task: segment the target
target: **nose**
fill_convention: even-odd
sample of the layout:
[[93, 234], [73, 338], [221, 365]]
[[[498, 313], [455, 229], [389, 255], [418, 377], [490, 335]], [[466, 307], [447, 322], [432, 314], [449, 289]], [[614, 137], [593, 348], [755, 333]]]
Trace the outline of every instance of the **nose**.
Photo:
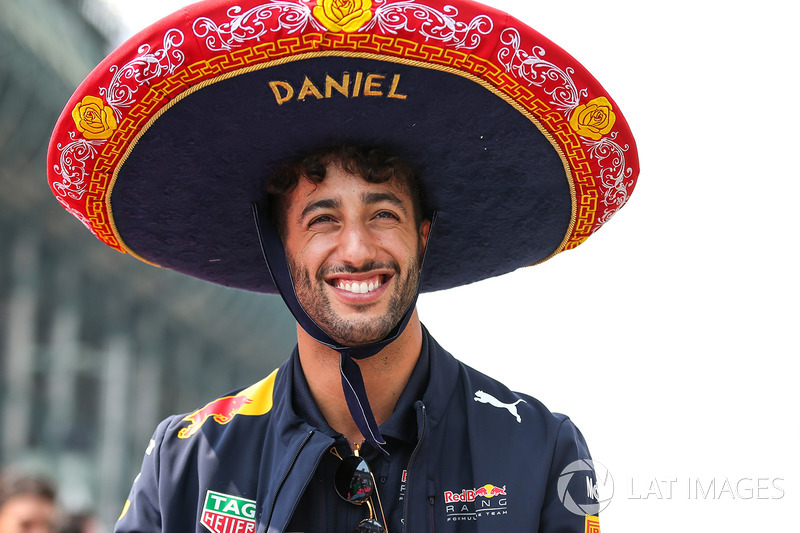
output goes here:
[[341, 229], [338, 241], [338, 254], [341, 261], [352, 266], [357, 268], [362, 266], [375, 259], [377, 248], [375, 237], [363, 223], [359, 222], [349, 222]]

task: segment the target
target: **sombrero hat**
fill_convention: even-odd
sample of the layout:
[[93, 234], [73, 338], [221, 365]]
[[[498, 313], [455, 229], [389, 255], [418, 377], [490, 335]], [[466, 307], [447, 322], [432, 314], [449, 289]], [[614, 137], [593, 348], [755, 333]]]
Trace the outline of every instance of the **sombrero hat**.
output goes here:
[[208, 0], [187, 7], [133, 36], [95, 68], [70, 99], [55, 128], [48, 155], [49, 183], [59, 202], [105, 244], [150, 263], [220, 284], [258, 292], [277, 291], [265, 268], [250, 206], [261, 199], [264, 182], [278, 162], [333, 141], [384, 145], [409, 159], [422, 174], [430, 207], [438, 211], [437, 233], [428, 250], [422, 292], [458, 286], [534, 264], [579, 245], [609, 219], [629, 198], [638, 174], [637, 152], [630, 130], [616, 103], [584, 68], [565, 51], [512, 16], [467, 0], [320, 0]]

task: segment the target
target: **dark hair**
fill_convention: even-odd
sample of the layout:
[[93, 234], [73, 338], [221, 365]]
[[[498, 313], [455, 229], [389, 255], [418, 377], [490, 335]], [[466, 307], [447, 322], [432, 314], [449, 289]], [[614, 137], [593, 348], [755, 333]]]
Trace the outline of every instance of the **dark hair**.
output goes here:
[[421, 180], [416, 170], [406, 159], [381, 147], [354, 145], [335, 145], [316, 150], [305, 156], [282, 165], [275, 170], [265, 186], [271, 222], [283, 237], [285, 230], [285, 216], [287, 209], [285, 197], [297, 187], [301, 177], [315, 183], [321, 183], [325, 178], [327, 168], [331, 165], [336, 165], [348, 173], [359, 176], [369, 183], [379, 183], [394, 182], [405, 188], [411, 197], [416, 225], [420, 226], [424, 218], [425, 203], [424, 192]]
[[55, 502], [56, 496], [56, 489], [52, 482], [42, 477], [10, 471], [0, 472], [0, 508], [12, 499], [18, 496], [29, 495], [36, 496], [51, 502]]

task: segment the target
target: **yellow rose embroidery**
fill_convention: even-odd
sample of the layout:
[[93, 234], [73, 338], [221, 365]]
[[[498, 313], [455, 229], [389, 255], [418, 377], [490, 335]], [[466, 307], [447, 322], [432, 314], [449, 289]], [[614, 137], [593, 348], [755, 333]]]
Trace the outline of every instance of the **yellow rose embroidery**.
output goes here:
[[72, 112], [72, 116], [77, 128], [86, 139], [108, 139], [118, 127], [112, 109], [104, 104], [103, 100], [94, 96], [85, 96], [81, 102], [76, 105]]
[[613, 128], [616, 118], [611, 103], [604, 97], [598, 97], [583, 105], [578, 106], [573, 113], [570, 119], [570, 125], [578, 134], [595, 140], [599, 140]]
[[372, 0], [317, 0], [317, 5], [313, 10], [314, 16], [329, 30], [335, 32], [355, 32], [373, 17], [370, 10], [372, 5]]

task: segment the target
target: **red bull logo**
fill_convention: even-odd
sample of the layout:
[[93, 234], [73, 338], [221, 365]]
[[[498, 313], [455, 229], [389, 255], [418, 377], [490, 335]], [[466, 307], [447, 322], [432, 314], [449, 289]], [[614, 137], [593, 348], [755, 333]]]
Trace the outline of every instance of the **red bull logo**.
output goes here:
[[493, 498], [493, 497], [507, 494], [506, 490], [506, 486], [501, 487], [490, 484], [485, 485], [475, 489], [464, 489], [459, 493], [448, 491], [444, 492], [445, 503], [456, 503], [461, 502], [465, 503], [474, 502], [477, 497], [488, 498]]
[[491, 484], [487, 484], [473, 489], [463, 489], [459, 492], [449, 491], [444, 491], [445, 507], [446, 521], [471, 521], [480, 518], [501, 517], [507, 515], [509, 503], [507, 495], [507, 485], [499, 486]]
[[475, 490], [477, 496], [482, 496], [487, 498], [491, 498], [502, 495], [506, 495], [506, 486], [500, 487], [488, 484]]
[[188, 438], [194, 434], [201, 428], [208, 418], [212, 418], [216, 422], [220, 424], [228, 424], [243, 406], [253, 401], [245, 396], [236, 395], [220, 398], [209, 403], [205, 407], [186, 416], [182, 421], [189, 421], [190, 425], [178, 431], [178, 437], [184, 439]]
[[271, 410], [273, 398], [272, 397], [277, 369], [268, 377], [235, 395], [220, 398], [209, 403], [201, 409], [184, 417], [183, 421], [188, 421], [189, 425], [179, 430], [177, 438], [186, 439], [198, 432], [209, 418], [219, 424], [228, 424], [236, 415], [245, 415], [256, 416], [265, 414]]

